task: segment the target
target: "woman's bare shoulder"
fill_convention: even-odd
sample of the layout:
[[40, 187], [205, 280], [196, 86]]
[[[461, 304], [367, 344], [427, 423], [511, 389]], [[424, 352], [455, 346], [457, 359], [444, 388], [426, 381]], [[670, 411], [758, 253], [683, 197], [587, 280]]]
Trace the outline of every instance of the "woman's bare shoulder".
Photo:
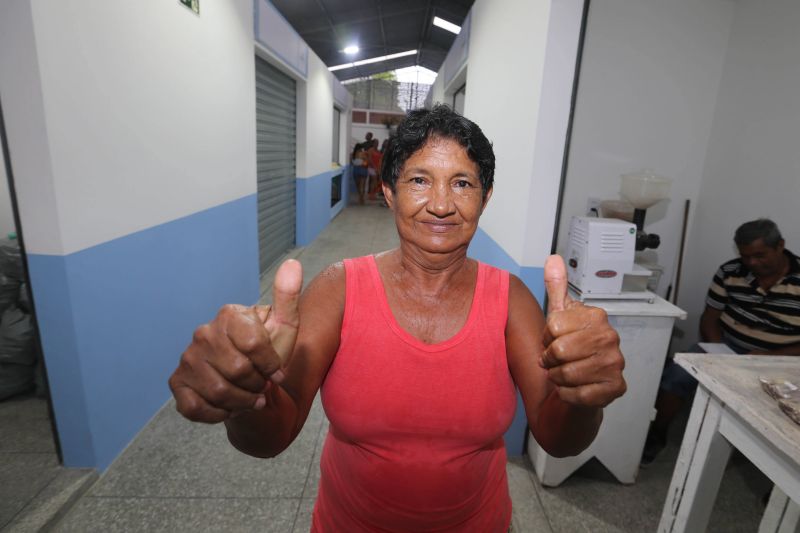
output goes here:
[[310, 281], [303, 293], [303, 300], [309, 299], [321, 302], [329, 301], [344, 300], [344, 296], [346, 276], [344, 261], [341, 261], [331, 264], [326, 267]]

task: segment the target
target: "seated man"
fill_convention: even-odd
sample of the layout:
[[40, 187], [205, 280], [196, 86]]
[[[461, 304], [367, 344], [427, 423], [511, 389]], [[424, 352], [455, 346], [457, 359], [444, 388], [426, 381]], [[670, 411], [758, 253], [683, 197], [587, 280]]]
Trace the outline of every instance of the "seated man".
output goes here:
[[[800, 259], [784, 248], [784, 241], [775, 223], [767, 219], [759, 219], [742, 224], [736, 231], [734, 238], [740, 257], [727, 262], [721, 266], [713, 278], [706, 300], [706, 306], [700, 321], [700, 338], [704, 342], [725, 344], [738, 354], [800, 355]], [[656, 404], [657, 415], [649, 433], [641, 464], [649, 464], [666, 443], [669, 424], [695, 390], [697, 381], [669, 358], [662, 377]], [[703, 351], [695, 345], [690, 351]]]

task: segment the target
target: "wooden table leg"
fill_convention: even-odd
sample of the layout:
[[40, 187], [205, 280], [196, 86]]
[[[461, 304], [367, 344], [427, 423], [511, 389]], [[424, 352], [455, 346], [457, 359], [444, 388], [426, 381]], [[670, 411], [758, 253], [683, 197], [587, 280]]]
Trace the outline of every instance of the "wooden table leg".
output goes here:
[[758, 533], [796, 533], [800, 532], [800, 506], [789, 498], [778, 486], [774, 486], [771, 494], [770, 499], [761, 521], [759, 528]]
[[675, 468], [658, 528], [658, 533], [675, 533], [705, 531], [726, 465], [733, 447], [718, 431], [723, 408], [701, 385], [697, 391]]

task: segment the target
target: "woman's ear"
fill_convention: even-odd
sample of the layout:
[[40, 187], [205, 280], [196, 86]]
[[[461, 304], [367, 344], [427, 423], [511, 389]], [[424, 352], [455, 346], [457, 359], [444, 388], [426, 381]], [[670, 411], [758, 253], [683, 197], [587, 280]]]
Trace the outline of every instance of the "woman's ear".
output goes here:
[[389, 208], [393, 210], [393, 193], [390, 186], [389, 186], [384, 182], [381, 183], [383, 194], [384, 194], [384, 198]]
[[491, 186], [487, 191], [485, 197], [483, 198], [481, 210], [481, 214], [482, 214], [486, 207], [492, 195], [493, 189]]

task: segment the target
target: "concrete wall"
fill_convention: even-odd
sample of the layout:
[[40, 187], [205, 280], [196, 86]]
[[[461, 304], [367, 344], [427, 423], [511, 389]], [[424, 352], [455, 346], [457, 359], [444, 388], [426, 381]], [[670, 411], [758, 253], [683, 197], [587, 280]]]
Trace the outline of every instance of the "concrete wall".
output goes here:
[[688, 245], [678, 304], [689, 312], [689, 321], [681, 327], [686, 333], [677, 345], [684, 347], [695, 340], [706, 291], [716, 269], [722, 262], [737, 256], [732, 240], [734, 229], [743, 222], [760, 217], [771, 217], [781, 228], [788, 248], [797, 254], [800, 250], [800, 154], [797, 141], [800, 137], [800, 57], [800, 46], [800, 4], [791, 0], [743, 0], [737, 3], [715, 109], [698, 201]]
[[685, 198], [691, 200], [693, 209], [697, 208], [697, 202], [733, 13], [737, 4], [728, 0], [679, 0], [668, 2], [653, 0], [609, 0], [591, 3], [584, 47], [558, 242], [559, 251], [565, 250], [571, 216], [586, 214], [587, 198], [619, 199], [619, 175], [647, 167], [673, 179], [671, 198], [647, 211], [646, 229], [661, 236], [663, 244], [655, 251], [646, 251], [646, 256], [665, 267], [659, 292], [663, 295], [671, 281], [677, 258]]
[[47, 3], [10, 0], [0, 5], [0, 82], [32, 284], [60, 440], [66, 465], [106, 467], [169, 396], [166, 381], [197, 324], [211, 319], [219, 306], [228, 301], [251, 303], [258, 298], [255, 180], [255, 138], [252, 4], [246, 0], [203, 3], [199, 16], [176, 2], [152, 2], [131, 6], [94, 0]]

